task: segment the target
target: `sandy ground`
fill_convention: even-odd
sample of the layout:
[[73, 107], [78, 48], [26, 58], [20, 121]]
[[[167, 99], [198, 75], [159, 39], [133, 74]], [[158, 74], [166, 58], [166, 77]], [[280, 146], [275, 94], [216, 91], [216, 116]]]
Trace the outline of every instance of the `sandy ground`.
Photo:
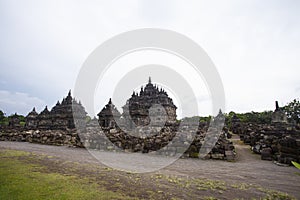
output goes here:
[[[226, 181], [233, 184], [237, 183], [248, 183], [260, 185], [265, 188], [288, 193], [300, 200], [300, 181], [299, 170], [293, 167], [284, 167], [276, 165], [271, 161], [262, 161], [258, 155], [252, 153], [247, 145], [239, 144], [235, 138], [234, 141], [237, 153], [237, 160], [234, 162], [229, 162], [217, 160], [184, 159], [179, 159], [170, 165], [156, 172], [162, 174], [188, 177], [193, 178], [203, 178]], [[103, 167], [104, 166], [85, 149], [62, 146], [56, 146], [44, 145], [21, 142], [8, 142], [0, 141], [0, 149], [9, 149], [20, 150], [54, 157], [60, 160], [86, 164], [96, 164]], [[109, 153], [104, 154], [109, 157]]]

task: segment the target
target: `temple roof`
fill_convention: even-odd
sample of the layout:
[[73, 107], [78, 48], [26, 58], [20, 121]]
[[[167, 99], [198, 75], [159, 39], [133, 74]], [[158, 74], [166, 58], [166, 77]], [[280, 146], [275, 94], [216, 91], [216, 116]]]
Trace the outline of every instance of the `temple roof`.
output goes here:
[[100, 117], [110, 116], [114, 116], [118, 117], [122, 115], [120, 113], [117, 109], [113, 103], [112, 102], [110, 97], [108, 104], [106, 104], [102, 110], [97, 114]]
[[51, 113], [49, 111], [46, 105], [45, 108], [40, 114], [41, 115], [47, 115]]
[[29, 118], [27, 117], [32, 118], [36, 118], [34, 117], [38, 116], [38, 114], [35, 109], [35, 106], [32, 111], [28, 113], [29, 114], [25, 117]]
[[176, 108], [177, 108], [174, 104], [172, 99], [170, 97], [169, 98], [167, 93], [163, 88], [159, 88], [157, 85], [153, 85], [152, 81], [150, 76], [148, 82], [145, 87], [141, 87], [141, 88], [139, 93], [134, 91], [133, 92], [131, 97], [127, 102], [127, 104], [135, 104], [137, 103], [141, 105], [144, 104], [162, 104], [165, 106], [170, 106]]

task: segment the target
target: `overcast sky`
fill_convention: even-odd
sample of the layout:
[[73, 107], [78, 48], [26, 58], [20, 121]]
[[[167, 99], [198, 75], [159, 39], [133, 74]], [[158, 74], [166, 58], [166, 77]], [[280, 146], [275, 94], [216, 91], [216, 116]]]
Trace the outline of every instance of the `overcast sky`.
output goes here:
[[[26, 114], [35, 106], [39, 112], [47, 105], [51, 107], [59, 100], [66, 96], [68, 90], [73, 88], [79, 71], [84, 61], [93, 50], [103, 42], [120, 33], [141, 28], [160, 28], [172, 30], [185, 35], [199, 44], [208, 54], [216, 66], [223, 82], [226, 98], [226, 112], [233, 110], [238, 112], [274, 110], [274, 101], [278, 100], [280, 105], [284, 105], [295, 98], [299, 98], [300, 92], [300, 1], [281, 0], [221, 1], [181, 1], [144, 0], [77, 1], [28, 1], [0, 0], [0, 64], [1, 68], [0, 81], [0, 109], [9, 115], [14, 112]], [[108, 99], [110, 94], [103, 91], [103, 99], [99, 101], [98, 110]], [[209, 115], [208, 109], [204, 107], [200, 115]]]

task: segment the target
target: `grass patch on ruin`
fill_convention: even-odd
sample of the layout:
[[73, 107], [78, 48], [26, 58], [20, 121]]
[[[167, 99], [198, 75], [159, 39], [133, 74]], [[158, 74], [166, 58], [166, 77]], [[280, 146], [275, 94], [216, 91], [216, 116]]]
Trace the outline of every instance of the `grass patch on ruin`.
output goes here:
[[44, 172], [43, 167], [39, 165], [27, 163], [18, 158], [23, 157], [30, 156], [30, 153], [20, 151], [8, 150], [0, 150], [0, 199], [42, 199], [119, 199], [132, 199], [120, 193], [109, 191], [87, 178], [80, 178], [76, 176], [68, 176], [57, 173], [48, 173]]

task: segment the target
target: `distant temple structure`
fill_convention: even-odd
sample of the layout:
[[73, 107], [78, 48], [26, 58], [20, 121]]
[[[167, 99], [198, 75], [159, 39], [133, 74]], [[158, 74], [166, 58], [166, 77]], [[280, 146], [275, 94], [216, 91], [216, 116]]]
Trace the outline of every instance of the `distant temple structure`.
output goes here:
[[35, 106], [32, 111], [26, 116], [25, 121], [25, 127], [29, 129], [36, 129], [37, 127], [37, 121], [38, 123], [37, 118], [38, 115], [37, 111], [36, 113]]
[[69, 91], [67, 97], [63, 99], [61, 103], [58, 101], [56, 105], [49, 111], [47, 107], [39, 114], [36, 112], [35, 108], [26, 116], [25, 121], [25, 129], [37, 129], [50, 130], [50, 129], [54, 130], [58, 130], [75, 129], [75, 121], [76, 119], [76, 124], [84, 126], [86, 118], [86, 114], [84, 107], [71, 96], [71, 91]]
[[287, 117], [285, 113], [279, 106], [278, 101], [275, 101], [275, 110], [272, 115], [272, 123], [287, 123]]
[[[123, 113], [121, 114], [113, 104], [111, 99], [98, 114], [98, 122], [101, 127], [108, 128], [114, 128], [118, 127], [117, 121], [126, 127], [131, 128], [134, 126], [145, 126], [149, 125], [154, 126], [174, 125], [176, 122], [176, 110], [177, 108], [174, 104], [172, 99], [170, 98], [165, 90], [153, 84], [150, 77], [146, 85], [141, 87], [140, 92], [133, 92], [131, 96], [123, 107]], [[28, 114], [25, 119], [25, 129], [30, 130], [64, 130], [78, 128], [78, 127], [85, 128], [87, 114], [85, 111], [84, 107], [71, 96], [71, 91], [69, 91], [68, 95], [60, 101], [58, 101], [54, 107], [49, 110], [47, 105], [41, 113], [36, 112], [35, 108], [30, 112]], [[19, 124], [18, 122], [14, 123], [11, 119], [11, 126], [17, 126], [14, 124]], [[18, 121], [17, 117], [14, 121]]]
[[50, 114], [50, 110], [49, 112], [47, 105], [44, 110], [37, 116], [37, 128], [40, 129], [49, 129], [49, 130], [53, 128], [52, 125], [52, 116]]
[[11, 128], [17, 128], [17, 129], [21, 127], [20, 124], [20, 120], [18, 115], [17, 114], [16, 112], [10, 119], [9, 122], [8, 127]]
[[[176, 110], [177, 108], [174, 104], [172, 99], [168, 95], [161, 87], [160, 89], [155, 85], [153, 85], [151, 81], [151, 77], [149, 77], [149, 80], [145, 87], [141, 87], [140, 93], [133, 92], [131, 96], [123, 107], [123, 112], [121, 116], [119, 112], [113, 104], [110, 99], [108, 104], [104, 107], [98, 115], [99, 117], [99, 122], [100, 126], [114, 128], [116, 124], [114, 120], [121, 118], [121, 123], [124, 124], [130, 128], [135, 124], [137, 126], [144, 126], [149, 125], [152, 119], [152, 125], [161, 124], [160, 122], [165, 122], [166, 125], [176, 123]], [[152, 106], [152, 113], [149, 113], [149, 110]]]
[[106, 104], [104, 108], [98, 113], [98, 121], [100, 126], [103, 127], [116, 127], [115, 117], [116, 118], [120, 118], [121, 114], [120, 113], [112, 102], [110, 97], [108, 104]]

